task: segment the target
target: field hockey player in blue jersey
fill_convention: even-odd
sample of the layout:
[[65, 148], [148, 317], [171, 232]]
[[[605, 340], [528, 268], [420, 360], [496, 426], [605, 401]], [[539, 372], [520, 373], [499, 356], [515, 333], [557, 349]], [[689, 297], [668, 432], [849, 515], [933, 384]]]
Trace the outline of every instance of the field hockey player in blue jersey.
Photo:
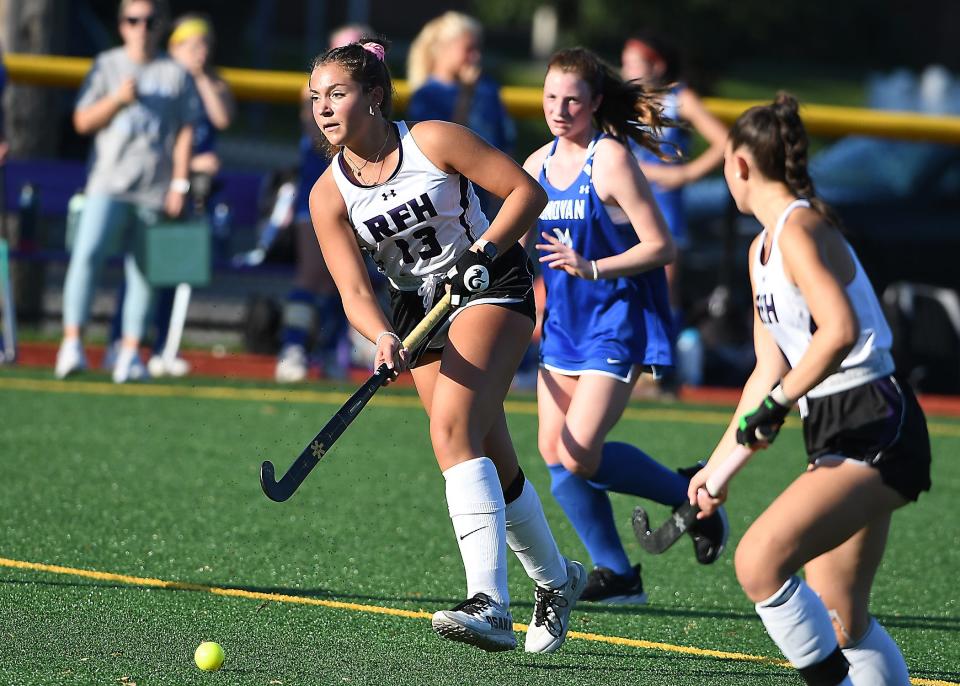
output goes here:
[[[550, 198], [536, 225], [546, 292], [538, 390], [539, 449], [551, 473], [553, 494], [580, 536], [594, 564], [582, 600], [639, 605], [646, 600], [638, 564], [632, 567], [615, 527], [608, 491], [626, 493], [675, 507], [685, 502], [688, 478], [663, 466], [635, 446], [605, 439], [621, 416], [640, 373], [657, 373], [671, 364], [672, 321], [663, 266], [674, 260], [675, 247], [637, 162], [626, 144], [629, 138], [660, 155], [660, 142], [654, 133], [671, 122], [663, 118], [657, 93], [635, 82], [627, 83], [590, 51], [576, 48], [560, 51], [551, 58], [544, 83], [543, 104], [546, 121], [555, 138], [527, 158], [524, 168], [541, 183]], [[723, 510], [691, 530], [698, 562], [709, 564], [722, 552], [728, 531]]]
[[[554, 652], [565, 640], [571, 611], [586, 581], [585, 567], [560, 555], [533, 485], [522, 476], [507, 427], [503, 401], [535, 326], [531, 262], [517, 241], [535, 221], [546, 200], [543, 190], [510, 158], [461, 125], [438, 121], [390, 121], [392, 82], [384, 60], [383, 40], [365, 40], [328, 51], [315, 60], [309, 83], [314, 118], [335, 155], [310, 194], [310, 210], [317, 238], [352, 325], [376, 345], [375, 367], [384, 364], [398, 372], [409, 367], [429, 420], [432, 447], [445, 480], [447, 503], [467, 577], [467, 600], [433, 615], [433, 629], [442, 637], [494, 652], [516, 647], [507, 586], [506, 549], [513, 550], [534, 584], [534, 607], [525, 642], [526, 652]], [[401, 343], [448, 289], [455, 309], [418, 349], [406, 350]], [[391, 313], [380, 308], [360, 251], [366, 251], [390, 282]], [[504, 201], [494, 221], [488, 221], [481, 210], [473, 182]]]
[[[728, 131], [723, 123], [710, 113], [698, 95], [687, 84], [680, 82], [680, 61], [678, 52], [669, 42], [653, 35], [640, 34], [627, 39], [621, 53], [621, 75], [626, 81], [636, 80], [647, 86], [666, 89], [661, 102], [665, 116], [690, 126], [666, 128], [662, 132], [660, 150], [652, 150], [632, 140], [627, 141], [639, 162], [678, 250], [677, 259], [665, 266], [671, 304], [676, 318], [681, 319], [680, 277], [682, 254], [689, 247], [683, 187], [704, 177], [721, 164]], [[700, 154], [690, 158], [690, 132], [690, 127], [703, 138], [707, 146]]]

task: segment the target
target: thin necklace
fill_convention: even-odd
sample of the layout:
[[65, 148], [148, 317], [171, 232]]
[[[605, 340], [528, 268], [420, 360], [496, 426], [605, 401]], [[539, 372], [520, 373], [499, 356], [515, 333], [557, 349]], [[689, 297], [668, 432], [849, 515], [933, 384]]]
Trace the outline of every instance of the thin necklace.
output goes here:
[[[346, 148], [344, 148], [344, 155], [357, 177], [362, 177], [362, 171], [372, 160], [364, 158], [363, 164], [358, 166], [346, 155]], [[387, 124], [386, 135], [383, 143], [372, 161], [376, 162], [380, 162], [380, 157], [389, 139], [389, 135], [390, 131], [389, 124]]]

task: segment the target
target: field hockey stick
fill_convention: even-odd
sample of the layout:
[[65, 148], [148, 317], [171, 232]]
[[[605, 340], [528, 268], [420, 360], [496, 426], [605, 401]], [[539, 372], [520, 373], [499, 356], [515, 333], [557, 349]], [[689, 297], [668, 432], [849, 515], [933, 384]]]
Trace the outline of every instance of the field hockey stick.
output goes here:
[[[384, 362], [374, 373], [350, 398], [304, 449], [279, 482], [274, 479], [274, 466], [269, 460], [262, 463], [260, 476], [261, 486], [267, 497], [280, 503], [291, 497], [311, 471], [358, 415], [372, 397], [389, 379], [392, 373]], [[447, 293], [403, 341], [403, 348], [413, 351], [420, 345], [429, 333], [450, 310], [450, 294]]]
[[[650, 554], [661, 554], [670, 547], [694, 524], [700, 508], [685, 501], [666, 521], [655, 530], [650, 530], [648, 513], [641, 507], [635, 508], [632, 520], [634, 532], [642, 548]], [[754, 453], [751, 448], [738, 444], [727, 458], [718, 465], [705, 484], [706, 490], [711, 496], [716, 497], [733, 477], [746, 463]]]
[[176, 287], [167, 335], [164, 347], [160, 356], [166, 365], [175, 360], [178, 354], [184, 331], [188, 309], [192, 292], [191, 286], [186, 283], [181, 283]]

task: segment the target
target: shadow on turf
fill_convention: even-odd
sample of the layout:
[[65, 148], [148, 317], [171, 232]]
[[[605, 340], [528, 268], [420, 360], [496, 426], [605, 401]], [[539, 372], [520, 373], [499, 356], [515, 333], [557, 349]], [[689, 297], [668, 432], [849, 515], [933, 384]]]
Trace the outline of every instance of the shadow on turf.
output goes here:
[[[461, 602], [463, 598], [414, 596], [391, 596], [345, 593], [340, 593], [326, 589], [305, 589], [286, 587], [266, 587], [180, 581], [182, 584], [221, 588], [256, 593], [296, 596], [344, 601], [366, 601], [376, 603], [402, 603], [443, 607], [451, 606]], [[644, 606], [618, 606], [589, 603], [579, 603], [575, 611], [584, 614], [643, 615], [708, 619], [721, 619], [754, 622], [757, 618], [754, 612], [706, 610]], [[877, 620], [886, 627], [910, 629], [929, 629], [960, 632], [960, 617], [949, 616], [877, 615]], [[87, 581], [51, 581], [8, 579], [0, 579], [0, 584], [25, 584], [61, 587], [133, 588], [138, 586], [130, 584]], [[514, 600], [511, 604], [512, 609], [532, 609], [533, 603], [522, 600]], [[173, 591], [194, 591], [194, 589], [174, 588], [154, 589]], [[960, 673], [943, 673], [947, 677], [956, 678]]]
[[[743, 670], [734, 668], [738, 661], [713, 657], [690, 655], [644, 655], [644, 660], [663, 660], [674, 665], [665, 671], [675, 671], [675, 662], [682, 660], [706, 664], [715, 663], [719, 660], [732, 668], [727, 670], [716, 668], [698, 667], [684, 668], [685, 677], [705, 678], [714, 677], [723, 678], [725, 683], [742, 676], [754, 680], [762, 677], [768, 681], [764, 683], [796, 683], [796, 675], [792, 671], [780, 668], [763, 670]], [[580, 662], [568, 663], [547, 663], [540, 661], [521, 662], [518, 666], [551, 673], [550, 677], [562, 672], [574, 672], [579, 673], [592, 671], [605, 673], [618, 672], [634, 673], [637, 667], [628, 662], [637, 658], [636, 652], [604, 652], [572, 649], [569, 642], [564, 649], [564, 656], [588, 657], [607, 661], [611, 658], [618, 658], [628, 663], [620, 666], [613, 666], [608, 663], [591, 665]]]

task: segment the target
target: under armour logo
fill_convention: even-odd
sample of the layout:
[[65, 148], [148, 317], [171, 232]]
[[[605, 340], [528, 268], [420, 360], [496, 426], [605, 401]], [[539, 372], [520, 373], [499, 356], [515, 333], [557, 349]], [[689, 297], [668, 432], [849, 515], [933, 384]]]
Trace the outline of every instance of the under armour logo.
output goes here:
[[390, 192], [385, 192], [381, 193], [382, 196], [384, 201], [388, 200], [389, 197], [395, 197], [396, 195], [396, 191], [392, 189], [388, 191]]
[[584, 184], [579, 186], [579, 193], [582, 194], [587, 194], [589, 193], [590, 187], [588, 184]]

